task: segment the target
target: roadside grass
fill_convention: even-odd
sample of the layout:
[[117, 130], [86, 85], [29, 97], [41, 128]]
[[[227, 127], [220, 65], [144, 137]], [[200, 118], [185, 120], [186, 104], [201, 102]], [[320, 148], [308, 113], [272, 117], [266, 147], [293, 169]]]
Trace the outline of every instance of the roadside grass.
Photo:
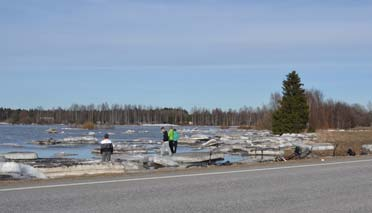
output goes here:
[[371, 128], [365, 129], [356, 129], [341, 131], [318, 131], [318, 141], [322, 143], [330, 143], [335, 145], [336, 146], [335, 155], [338, 156], [346, 156], [347, 154], [348, 149], [352, 149], [357, 155], [360, 155], [362, 150], [362, 145], [368, 144], [372, 144], [372, 130]]

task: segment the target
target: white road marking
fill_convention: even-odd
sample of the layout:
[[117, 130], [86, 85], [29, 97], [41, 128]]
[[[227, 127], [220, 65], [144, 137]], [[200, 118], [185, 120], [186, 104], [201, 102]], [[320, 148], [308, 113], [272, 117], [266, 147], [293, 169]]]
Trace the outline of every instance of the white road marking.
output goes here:
[[162, 176], [154, 177], [140, 178], [124, 179], [104, 181], [86, 182], [66, 184], [47, 185], [41, 186], [22, 187], [16, 188], [10, 188], [0, 189], [0, 192], [4, 192], [19, 191], [37, 189], [58, 188], [62, 187], [79, 186], [93, 185], [102, 184], [114, 183], [131, 182], [139, 181], [156, 180], [168, 179], [179, 178], [189, 177], [208, 176], [228, 174], [248, 173], [253, 172], [268, 171], [283, 170], [288, 169], [303, 168], [314, 167], [325, 166], [336, 165], [351, 164], [367, 162], [372, 162], [372, 159], [365, 160], [346, 161], [327, 163], [313, 164], [309, 164], [293, 166], [276, 167], [264, 168], [253, 169], [241, 170], [237, 170], [221, 172], [216, 172], [189, 174], [182, 175]]

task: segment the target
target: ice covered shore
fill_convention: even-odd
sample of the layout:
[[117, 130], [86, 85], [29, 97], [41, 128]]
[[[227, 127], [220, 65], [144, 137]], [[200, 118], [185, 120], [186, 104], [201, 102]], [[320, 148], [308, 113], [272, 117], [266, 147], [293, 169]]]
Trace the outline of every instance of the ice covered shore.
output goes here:
[[[180, 129], [181, 138], [179, 141], [179, 146], [187, 147], [183, 153], [178, 153], [172, 156], [158, 156], [161, 143], [156, 141], [134, 139], [130, 142], [114, 142], [114, 154], [112, 157], [112, 163], [101, 163], [99, 159], [99, 147], [94, 147], [92, 152], [98, 155], [92, 159], [82, 160], [83, 159], [63, 158], [65, 153], [56, 156], [61, 158], [38, 158], [36, 153], [9, 153], [3, 154], [2, 170], [0, 171], [3, 176], [18, 178], [37, 178], [75, 176], [97, 174], [121, 174], [133, 172], [137, 172], [165, 167], [185, 167], [197, 165], [214, 164], [218, 164], [228, 162], [235, 156], [239, 156], [242, 158], [234, 162], [247, 162], [282, 159], [287, 155], [293, 154], [297, 146], [304, 151], [302, 157], [306, 157], [310, 152], [316, 155], [331, 155], [335, 148], [332, 144], [324, 143], [319, 143], [316, 134], [285, 134], [280, 136], [274, 135], [269, 131], [243, 130], [239, 130], [236, 128], [225, 130], [213, 128], [209, 129], [188, 128]], [[55, 140], [37, 141], [32, 143], [40, 145], [63, 145], [86, 144], [97, 144], [98, 140], [94, 137], [90, 136], [84, 136]], [[254, 160], [248, 161], [249, 157]]]
[[0, 179], [27, 179], [34, 178], [41, 179], [45, 179], [48, 177], [45, 175], [39, 170], [33, 167], [32, 166], [14, 162], [0, 162]]

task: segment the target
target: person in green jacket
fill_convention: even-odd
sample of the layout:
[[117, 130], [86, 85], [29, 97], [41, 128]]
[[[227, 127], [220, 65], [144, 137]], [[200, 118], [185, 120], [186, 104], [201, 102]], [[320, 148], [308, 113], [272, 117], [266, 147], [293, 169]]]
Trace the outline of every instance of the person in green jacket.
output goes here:
[[174, 150], [174, 131], [173, 127], [171, 127], [168, 132], [168, 136], [170, 151], [171, 149], [172, 154], [175, 153]]
[[174, 153], [173, 151], [174, 154], [177, 153], [177, 148], [179, 137], [180, 137], [179, 134], [175, 128], [174, 130], [173, 137], [174, 135], [173, 140], [173, 145], [174, 151], [173, 149]]

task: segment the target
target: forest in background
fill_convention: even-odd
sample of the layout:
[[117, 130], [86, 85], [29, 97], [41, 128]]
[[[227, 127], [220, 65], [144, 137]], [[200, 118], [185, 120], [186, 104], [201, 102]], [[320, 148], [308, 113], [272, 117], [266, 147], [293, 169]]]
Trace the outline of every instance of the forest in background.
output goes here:
[[[66, 109], [61, 108], [45, 109], [40, 107], [36, 109], [18, 109], [0, 108], [0, 122], [5, 122], [15, 124], [59, 124], [80, 125], [89, 122], [96, 124], [107, 125], [125, 125], [156, 124], [167, 123], [181, 125], [206, 125], [227, 127], [230, 126], [241, 126], [246, 128], [265, 129], [271, 129], [272, 125], [272, 113], [277, 109], [279, 101], [281, 98], [281, 93], [273, 93], [271, 97], [269, 104], [257, 108], [249, 107], [244, 107], [238, 110], [223, 110], [218, 108], [212, 109], [194, 107], [190, 111], [180, 108], [164, 108], [133, 105], [120, 105], [118, 104], [110, 105], [106, 103], [98, 105], [82, 105], [74, 104], [70, 107]], [[369, 127], [372, 123], [372, 102], [366, 106], [358, 104], [349, 104], [341, 101], [337, 101], [330, 99], [325, 99], [321, 91], [317, 90], [307, 90], [306, 93], [310, 112], [308, 130], [325, 129], [347, 129], [357, 127]]]

